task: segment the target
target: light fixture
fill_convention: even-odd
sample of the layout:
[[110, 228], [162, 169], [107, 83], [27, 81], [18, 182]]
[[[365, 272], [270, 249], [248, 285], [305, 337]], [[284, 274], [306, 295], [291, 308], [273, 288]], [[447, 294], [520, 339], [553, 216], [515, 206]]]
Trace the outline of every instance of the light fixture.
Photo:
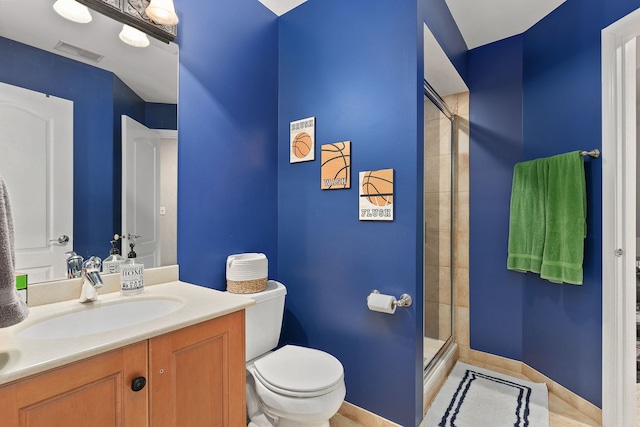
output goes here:
[[171, 26], [176, 25], [179, 21], [174, 8], [173, 0], [151, 0], [149, 6], [146, 8], [145, 12], [150, 19], [157, 24]]
[[119, 38], [125, 43], [132, 46], [137, 47], [145, 47], [149, 46], [150, 42], [146, 34], [137, 29], [130, 26], [124, 23], [122, 30], [119, 35]]
[[74, 22], [81, 23], [87, 23], [92, 21], [92, 17], [87, 7], [81, 4], [74, 0], [57, 0], [53, 6], [54, 10], [61, 16], [65, 18]]

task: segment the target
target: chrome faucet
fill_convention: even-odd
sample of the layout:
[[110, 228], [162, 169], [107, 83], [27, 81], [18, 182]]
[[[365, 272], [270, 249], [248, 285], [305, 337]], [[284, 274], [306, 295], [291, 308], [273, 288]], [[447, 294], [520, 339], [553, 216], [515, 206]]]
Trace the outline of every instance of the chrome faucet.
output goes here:
[[67, 267], [67, 277], [71, 279], [72, 278], [80, 278], [82, 274], [82, 265], [84, 260], [82, 256], [78, 255], [74, 251], [66, 252], [66, 254], [68, 257], [66, 261]]
[[96, 256], [92, 256], [82, 264], [82, 289], [80, 297], [80, 303], [85, 303], [97, 300], [98, 294], [96, 290], [103, 286], [103, 282], [99, 273], [100, 271], [102, 262], [100, 258]]

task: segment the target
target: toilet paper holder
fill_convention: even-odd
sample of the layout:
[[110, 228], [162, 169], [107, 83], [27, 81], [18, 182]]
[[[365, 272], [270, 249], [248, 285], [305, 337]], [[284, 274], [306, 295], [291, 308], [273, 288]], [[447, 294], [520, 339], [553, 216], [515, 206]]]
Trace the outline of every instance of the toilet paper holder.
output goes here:
[[[412, 297], [405, 293], [400, 296], [400, 299], [393, 301], [393, 307], [408, 307], [412, 305]], [[371, 291], [371, 294], [380, 294], [380, 292], [379, 291], [375, 289]], [[367, 298], [368, 300], [368, 295]]]

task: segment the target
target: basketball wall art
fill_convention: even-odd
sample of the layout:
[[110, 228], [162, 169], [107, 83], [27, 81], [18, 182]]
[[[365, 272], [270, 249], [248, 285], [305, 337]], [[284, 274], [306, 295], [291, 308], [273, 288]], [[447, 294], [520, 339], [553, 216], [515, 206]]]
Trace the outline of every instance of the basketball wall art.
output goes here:
[[350, 154], [351, 141], [345, 141], [321, 145], [321, 189], [325, 190], [342, 189], [347, 189], [351, 187], [350, 174], [351, 167], [350, 164], [351, 159]]
[[296, 121], [290, 123], [290, 163], [295, 163], [299, 162], [312, 161], [315, 159], [315, 117], [308, 118]]
[[394, 177], [394, 169], [384, 169], [382, 170], [359, 172], [359, 219], [363, 221], [393, 221], [393, 215]]

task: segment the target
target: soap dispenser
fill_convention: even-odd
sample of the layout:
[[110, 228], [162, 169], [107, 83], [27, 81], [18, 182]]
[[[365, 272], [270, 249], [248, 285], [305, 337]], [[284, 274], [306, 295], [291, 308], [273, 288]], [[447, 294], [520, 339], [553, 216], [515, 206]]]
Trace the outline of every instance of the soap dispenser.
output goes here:
[[117, 247], [117, 243], [120, 238], [121, 237], [117, 234], [114, 235], [114, 240], [111, 240], [112, 247], [110, 251], [110, 255], [103, 261], [102, 266], [102, 273], [119, 273], [121, 268], [121, 264], [126, 260], [120, 255], [120, 251]]
[[136, 259], [136, 254], [134, 250], [136, 239], [142, 236], [128, 234], [127, 237], [129, 241], [130, 251], [128, 254], [128, 258], [125, 262], [121, 264], [120, 274], [121, 292], [122, 295], [131, 295], [141, 293], [144, 289], [144, 284], [143, 280], [144, 270], [144, 265]]

